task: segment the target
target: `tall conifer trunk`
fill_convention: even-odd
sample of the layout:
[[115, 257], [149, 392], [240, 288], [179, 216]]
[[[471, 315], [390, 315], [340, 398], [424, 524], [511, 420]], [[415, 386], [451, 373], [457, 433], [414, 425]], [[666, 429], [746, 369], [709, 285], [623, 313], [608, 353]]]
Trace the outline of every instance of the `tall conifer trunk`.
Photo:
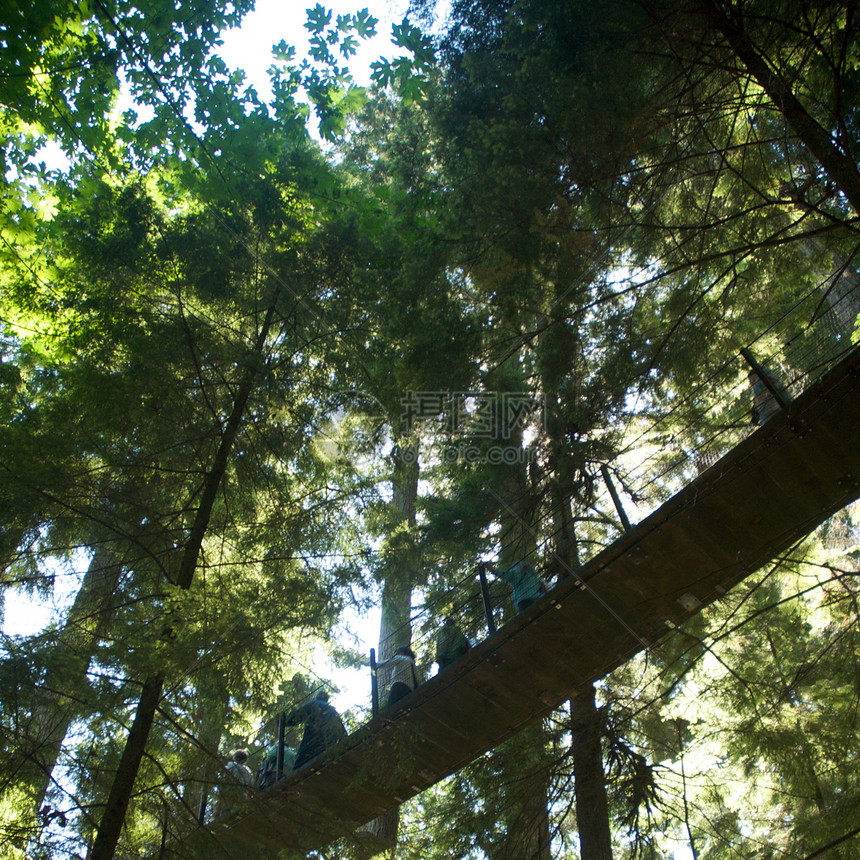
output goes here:
[[602, 728], [602, 715], [596, 706], [594, 686], [589, 684], [570, 702], [571, 712], [572, 753], [575, 781], [575, 803], [581, 856], [582, 860], [612, 860], [611, 835], [601, 746]]
[[202, 757], [198, 756], [194, 759], [195, 769], [189, 772], [197, 774], [186, 782], [183, 798], [189, 808], [200, 823], [205, 823], [207, 810], [212, 808], [212, 787], [218, 782], [217, 778], [220, 764], [218, 752], [223, 734], [229, 707], [229, 693], [220, 675], [213, 669], [206, 673], [203, 684], [197, 686], [205, 691], [205, 696], [201, 696], [195, 713], [196, 723], [200, 727], [197, 737]]
[[49, 665], [31, 713], [29, 737], [30, 747], [21, 751], [24, 756], [17, 781], [30, 786], [35, 812], [40, 809], [69, 726], [79, 711], [81, 691], [85, 687], [88, 668], [99, 641], [107, 632], [114, 610], [116, 592], [122, 571], [122, 565], [109, 550], [99, 546], [95, 551], [64, 625], [57, 635], [57, 650], [62, 649], [63, 659], [61, 663]]
[[[571, 746], [575, 785], [575, 802], [582, 860], [612, 860], [611, 834], [601, 742], [603, 722], [596, 705], [593, 684], [571, 700]], [[574, 575], [579, 565], [579, 550], [572, 513], [572, 501], [577, 475], [582, 468], [570, 449], [574, 431], [565, 415], [563, 402], [546, 403], [547, 415], [548, 479], [551, 503], [554, 539], [553, 552], [553, 567], [561, 579]], [[547, 367], [544, 382], [548, 390], [554, 390], [559, 383], [549, 375], [552, 368]], [[579, 349], [578, 341], [574, 341], [575, 349]]]
[[[259, 371], [264, 365], [264, 354], [281, 289], [276, 287], [253, 348], [247, 357], [246, 368], [236, 389], [231, 411], [226, 422], [217, 428], [220, 435], [219, 445], [203, 481], [198, 504], [186, 544], [179, 551], [181, 555], [175, 582], [185, 591], [190, 588], [218, 494], [222, 485]], [[130, 730], [88, 860], [111, 860], [115, 852], [134, 785], [164, 688], [165, 676], [161, 672], [151, 675], [144, 681], [133, 724]]]
[[[383, 585], [379, 645], [379, 661], [389, 659], [397, 647], [411, 644], [411, 598], [414, 571], [404, 567], [400, 558], [396, 557], [393, 564], [387, 571]], [[411, 528], [415, 526], [416, 503], [420, 470], [417, 441], [402, 440], [396, 447], [392, 467], [392, 485], [391, 518], [394, 526], [405, 524]], [[399, 825], [399, 808], [395, 808], [368, 823], [365, 829], [393, 851], [396, 847]], [[379, 679], [380, 704], [384, 709], [390, 673], [381, 671]]]
[[[575, 785], [575, 802], [582, 860], [612, 860], [611, 834], [601, 742], [602, 734], [602, 716], [596, 708], [594, 686], [590, 685], [570, 702], [572, 741], [571, 746]], [[553, 504], [553, 523], [555, 536], [555, 566], [562, 578], [572, 575], [579, 565], [578, 544], [574, 534], [570, 495], [574, 476], [572, 466], [563, 455], [560, 440], [551, 440], [551, 448], [560, 453], [558, 457], [551, 457], [550, 487]]]
[[787, 124], [817, 160], [846, 197], [855, 212], [860, 212], [860, 171], [849, 153], [837, 145], [831, 130], [822, 126], [796, 96], [789, 83], [768, 61], [755, 45], [744, 27], [743, 16], [730, 4], [723, 4], [714, 0], [700, 0], [700, 9], [710, 22], [724, 37], [734, 53], [782, 114]]
[[[544, 723], [539, 723], [526, 729], [506, 743], [499, 759], [502, 766], [501, 780], [503, 787], [498, 799], [503, 805], [499, 811], [506, 833], [504, 841], [489, 855], [492, 860], [550, 860], [548, 796], [550, 773], [546, 755], [548, 739]], [[503, 545], [500, 563], [503, 569], [524, 558], [535, 565], [536, 534], [534, 527], [534, 497], [525, 466], [518, 463], [509, 467], [504, 482], [504, 498], [500, 516]], [[510, 428], [510, 445], [523, 449], [522, 427]]]
[[150, 677], [144, 683], [136, 712], [99, 826], [98, 832], [87, 860], [112, 860], [122, 828], [135, 781], [163, 690], [165, 676], [158, 674]]

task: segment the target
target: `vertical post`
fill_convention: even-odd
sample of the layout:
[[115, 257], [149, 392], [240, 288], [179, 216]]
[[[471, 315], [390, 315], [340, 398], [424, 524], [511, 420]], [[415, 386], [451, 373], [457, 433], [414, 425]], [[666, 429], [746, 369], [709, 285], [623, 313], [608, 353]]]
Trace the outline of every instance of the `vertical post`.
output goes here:
[[378, 717], [379, 711], [378, 686], [377, 668], [375, 648], [370, 648], [370, 655], [371, 681], [371, 694], [372, 718]]
[[276, 779], [281, 780], [284, 775], [285, 739], [286, 729], [286, 712], [282, 712], [279, 717], [278, 726], [278, 742], [276, 766]]
[[608, 469], [605, 464], [601, 464], [601, 472], [608, 489], [625, 531], [630, 531], [631, 525], [627, 517], [613, 483]]
[[198, 820], [201, 824], [205, 823], [205, 819], [208, 801], [208, 787], [204, 786], [201, 794], [198, 811]]
[[496, 631], [496, 626], [493, 615], [492, 603], [485, 572], [483, 565], [478, 565], [478, 573], [480, 580], [482, 599], [484, 607], [489, 635], [493, 635]]
[[774, 378], [767, 369], [756, 360], [748, 348], [742, 347], [739, 351], [779, 406], [784, 410], [790, 405], [791, 399], [786, 394], [785, 390], [775, 383]]

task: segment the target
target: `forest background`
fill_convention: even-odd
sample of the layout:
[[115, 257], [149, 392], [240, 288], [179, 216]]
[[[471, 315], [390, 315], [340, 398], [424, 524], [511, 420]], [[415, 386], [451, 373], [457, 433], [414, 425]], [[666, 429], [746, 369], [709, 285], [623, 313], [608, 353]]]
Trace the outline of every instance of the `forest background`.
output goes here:
[[[3, 637], [0, 667], [0, 820], [4, 857], [216, 856], [220, 846], [204, 840], [230, 749], [271, 743], [275, 716], [329, 683], [308, 669], [321, 649], [334, 665], [360, 667], [366, 660], [337, 626], [348, 613], [380, 610], [379, 656], [410, 643], [428, 672], [435, 628], [452, 612], [474, 640], [486, 635], [473, 576], [477, 560], [530, 558], [552, 584], [623, 533], [623, 511], [641, 517], [752, 430], [767, 404], [753, 404], [744, 349], [794, 392], [853, 347], [858, 311], [858, 32], [855, 2], [458, 1], [433, 25], [433, 4], [418, 0], [393, 35], [401, 55], [374, 64], [372, 86], [355, 86], [347, 67], [359, 42], [376, 28], [371, 14], [308, 10], [309, 57], [277, 43], [265, 101], [217, 56], [219, 37], [250, 11], [251, 3], [8, 2], [0, 13], [0, 256], [0, 550], [4, 587], [49, 595], [68, 570], [87, 569], [66, 614], [43, 632]], [[397, 858], [852, 858], [859, 848], [857, 514], [849, 507], [691, 621], [570, 700], [568, 706], [371, 826]], [[357, 857], [362, 844], [346, 838], [318, 856]], [[68, 166], [51, 170], [41, 159], [47, 142], [63, 151]], [[493, 585], [500, 623], [514, 610], [502, 585]], [[368, 716], [359, 706], [344, 715], [351, 728]]]

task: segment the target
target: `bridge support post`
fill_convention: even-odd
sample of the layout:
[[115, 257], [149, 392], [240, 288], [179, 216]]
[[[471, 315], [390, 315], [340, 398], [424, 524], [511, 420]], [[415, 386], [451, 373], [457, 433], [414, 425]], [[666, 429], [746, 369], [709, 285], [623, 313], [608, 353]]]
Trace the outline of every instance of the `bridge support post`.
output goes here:
[[792, 399], [783, 386], [777, 383], [771, 373], [762, 365], [757, 361], [748, 348], [742, 346], [740, 353], [750, 366], [766, 389], [774, 399], [781, 409], [785, 410], [790, 404]]
[[631, 525], [629, 520], [626, 515], [617, 492], [611, 479], [611, 475], [606, 464], [601, 464], [601, 472], [625, 531], [630, 531]]
[[276, 764], [276, 779], [281, 780], [284, 775], [285, 736], [286, 734], [286, 712], [282, 712], [279, 716], [278, 725], [278, 744]]
[[372, 718], [378, 717], [379, 711], [378, 682], [376, 656], [375, 649], [371, 647], [370, 652], [371, 684], [371, 698]]

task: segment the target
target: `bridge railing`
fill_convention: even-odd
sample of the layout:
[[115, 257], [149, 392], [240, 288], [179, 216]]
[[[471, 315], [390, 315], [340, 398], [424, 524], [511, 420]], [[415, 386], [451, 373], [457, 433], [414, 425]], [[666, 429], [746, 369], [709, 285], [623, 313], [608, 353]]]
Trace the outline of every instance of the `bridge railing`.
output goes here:
[[[626, 440], [617, 459], [600, 465], [597, 476], [600, 487], [591, 517], [582, 517], [577, 539], [582, 565], [701, 473], [799, 394], [853, 349], [852, 332], [860, 300], [860, 288], [827, 299], [819, 289], [811, 292], [775, 321], [770, 321], [759, 334], [723, 361], [713, 364], [693, 391], [682, 398], [669, 395], [661, 404], [646, 399], [631, 408], [626, 427], [614, 429]], [[456, 581], [441, 596], [416, 604], [407, 623], [392, 633], [390, 649], [408, 643], [415, 653], [420, 674], [425, 678], [435, 673], [435, 638], [444, 618], [449, 615], [475, 644], [515, 615], [510, 587], [491, 578], [482, 585], [476, 567], [460, 573]], [[535, 563], [540, 574], [553, 568], [549, 541], [537, 547], [545, 563]], [[384, 700], [384, 685], [378, 690], [378, 700]]]
[[[658, 403], [645, 398], [633, 406], [624, 427], [614, 429], [625, 441], [616, 460], [599, 465], [596, 475], [599, 487], [590, 517], [581, 516], [577, 536], [581, 565], [587, 562], [619, 536], [700, 474], [799, 394], [853, 349], [851, 318], [858, 299], [849, 295], [824, 306], [819, 292], [808, 297], [725, 360], [712, 366], [692, 393]], [[509, 586], [493, 577], [480, 577], [478, 563], [466, 570], [459, 568], [453, 577], [440, 567], [437, 580], [455, 579], [445, 590], [417, 591], [409, 619], [382, 645], [387, 654], [400, 645], [409, 645], [415, 653], [419, 678], [423, 681], [439, 671], [436, 659], [436, 638], [445, 617], [450, 615], [474, 646], [516, 615]], [[370, 667], [367, 677], [368, 710], [373, 716], [384, 711], [387, 689], [385, 672], [375, 675]], [[538, 553], [545, 561], [534, 565], [542, 575], [553, 567], [550, 541], [539, 544]], [[262, 728], [261, 734], [274, 739], [278, 715]], [[262, 756], [268, 746], [258, 741], [255, 755]], [[281, 745], [292, 741], [281, 732]]]

